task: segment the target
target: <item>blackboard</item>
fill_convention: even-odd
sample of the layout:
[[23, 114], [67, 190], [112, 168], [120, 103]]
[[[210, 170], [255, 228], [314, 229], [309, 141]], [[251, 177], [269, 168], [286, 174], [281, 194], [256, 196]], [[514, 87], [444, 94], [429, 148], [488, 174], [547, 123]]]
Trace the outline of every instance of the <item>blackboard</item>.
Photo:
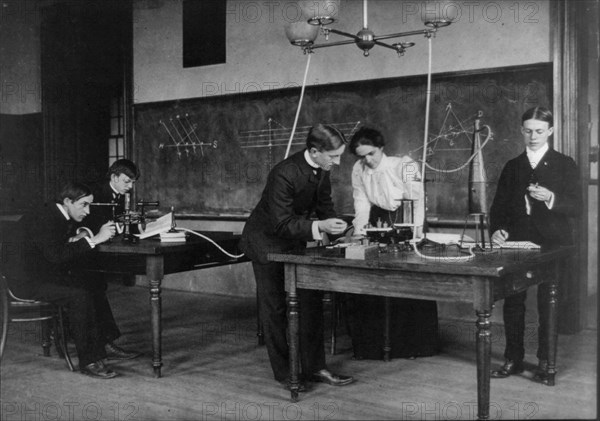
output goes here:
[[[176, 214], [219, 217], [248, 215], [259, 200], [269, 169], [283, 159], [297, 108], [301, 88], [253, 92], [135, 105], [135, 158], [143, 174], [136, 186], [138, 199], [159, 200], [164, 211], [174, 206]], [[520, 116], [526, 109], [536, 106], [552, 106], [552, 63], [541, 64], [456, 73], [437, 74], [433, 76], [429, 134], [430, 140], [439, 135], [442, 127], [446, 129], [438, 140], [430, 144], [433, 154], [427, 157], [432, 166], [449, 169], [458, 167], [469, 158], [472, 134], [458, 133], [464, 128], [466, 132], [473, 131], [474, 115], [482, 111], [481, 124], [491, 126], [493, 137], [482, 151], [492, 196], [501, 170], [506, 161], [518, 155], [524, 148], [520, 132]], [[291, 153], [302, 149], [308, 127], [319, 122], [338, 125], [348, 134], [362, 124], [378, 128], [387, 140], [385, 151], [388, 155], [411, 154], [416, 160], [421, 160], [424, 129], [426, 97], [426, 75], [313, 86], [307, 86]], [[468, 168], [449, 174], [427, 172], [427, 215], [462, 217], [468, 213]], [[339, 167], [332, 171], [333, 198], [339, 214], [353, 213], [350, 173], [355, 157], [346, 152]]]

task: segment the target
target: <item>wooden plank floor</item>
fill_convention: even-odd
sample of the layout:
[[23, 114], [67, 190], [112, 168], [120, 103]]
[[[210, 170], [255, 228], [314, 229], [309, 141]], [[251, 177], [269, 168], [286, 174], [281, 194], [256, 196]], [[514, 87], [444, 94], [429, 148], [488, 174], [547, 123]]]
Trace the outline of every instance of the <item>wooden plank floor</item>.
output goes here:
[[[163, 291], [163, 379], [154, 379], [151, 371], [148, 296], [146, 289], [138, 287], [110, 286], [109, 297], [124, 336], [118, 342], [146, 352], [140, 359], [110, 364], [121, 376], [112, 380], [97, 380], [69, 371], [53, 349], [51, 358], [44, 358], [38, 345], [40, 333], [36, 324], [13, 324], [9, 332], [8, 342], [1, 368], [0, 420], [11, 420], [254, 420], [297, 419], [309, 420], [404, 419], [472, 419], [476, 417], [476, 386], [475, 379], [474, 324], [441, 320], [441, 336], [444, 343], [443, 352], [437, 356], [413, 360], [395, 359], [390, 362], [353, 360], [348, 337], [340, 334], [339, 354], [327, 357], [331, 370], [354, 375], [358, 382], [346, 387], [338, 388], [320, 384], [301, 396], [299, 403], [291, 403], [288, 392], [273, 381], [265, 348], [257, 346], [255, 332], [255, 300], [250, 298], [235, 298], [175, 291]], [[595, 419], [597, 415], [597, 330], [587, 330], [575, 335], [561, 335], [559, 339], [557, 385], [553, 388], [530, 382], [531, 372], [491, 383], [491, 419]], [[497, 326], [493, 330], [494, 336], [493, 363], [502, 362], [503, 330]], [[527, 360], [535, 364], [535, 336], [528, 334]]]

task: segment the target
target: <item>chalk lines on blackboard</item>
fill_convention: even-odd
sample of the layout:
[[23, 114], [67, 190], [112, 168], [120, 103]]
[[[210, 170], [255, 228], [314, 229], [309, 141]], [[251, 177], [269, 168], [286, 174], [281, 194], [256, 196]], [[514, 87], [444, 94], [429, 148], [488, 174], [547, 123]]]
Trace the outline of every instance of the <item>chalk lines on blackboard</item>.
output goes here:
[[[262, 148], [282, 146], [287, 146], [292, 129], [284, 126], [280, 123], [270, 117], [268, 120], [268, 128], [255, 130], [243, 131], [239, 132], [239, 140], [241, 148]], [[351, 122], [331, 123], [324, 122], [324, 123], [333, 126], [342, 132], [347, 138], [351, 137], [360, 125], [360, 121], [355, 121]], [[292, 145], [302, 145], [304, 144], [309, 131], [312, 126], [297, 126], [293, 139]]]
[[[474, 136], [474, 131], [465, 127], [475, 121], [477, 115], [471, 116], [461, 121], [452, 108], [452, 104], [448, 103], [446, 106], [444, 120], [437, 135], [430, 137], [427, 143], [427, 157], [430, 158], [437, 152], [446, 151], [454, 152], [463, 151], [471, 151], [472, 147], [472, 141], [471, 137]], [[423, 147], [422, 145], [408, 152], [411, 157], [417, 152], [422, 151]], [[449, 117], [453, 117], [455, 124], [449, 122]]]
[[209, 141], [201, 141], [196, 132], [198, 125], [191, 122], [187, 113], [184, 116], [176, 115], [174, 119], [169, 117], [168, 124], [164, 120], [159, 120], [159, 124], [161, 124], [166, 131], [172, 143], [167, 144], [163, 143], [159, 143], [159, 149], [172, 148], [176, 148], [177, 157], [181, 159], [184, 152], [188, 156], [191, 154], [196, 155], [198, 148], [202, 157], [204, 157], [204, 147], [216, 149], [218, 144], [217, 140]]

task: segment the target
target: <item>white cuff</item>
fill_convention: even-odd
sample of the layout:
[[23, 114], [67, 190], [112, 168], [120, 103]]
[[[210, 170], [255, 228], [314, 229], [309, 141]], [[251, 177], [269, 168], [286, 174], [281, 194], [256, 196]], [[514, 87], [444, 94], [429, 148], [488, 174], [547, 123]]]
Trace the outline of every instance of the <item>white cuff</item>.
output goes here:
[[313, 221], [312, 226], [312, 230], [313, 240], [318, 241], [318, 240], [322, 240], [323, 238], [319, 230], [318, 225], [319, 221]]
[[92, 249], [95, 248], [95, 242], [93, 242], [90, 238], [86, 237], [84, 237], [84, 238], [88, 243]]
[[551, 196], [549, 200], [545, 202], [547, 207], [547, 208], [551, 210], [553, 208], [555, 200], [555, 196], [554, 193], [551, 192]]
[[531, 215], [531, 204], [529, 200], [528, 194], [526, 194], [524, 195], [525, 201], [526, 213], [527, 215]]

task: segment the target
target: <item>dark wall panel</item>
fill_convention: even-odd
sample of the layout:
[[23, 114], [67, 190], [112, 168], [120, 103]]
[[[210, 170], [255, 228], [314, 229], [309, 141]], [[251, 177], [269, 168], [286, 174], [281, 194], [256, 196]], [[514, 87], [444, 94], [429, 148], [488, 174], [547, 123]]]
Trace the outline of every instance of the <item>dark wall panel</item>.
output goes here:
[[44, 176], [43, 171], [43, 157], [42, 116], [40, 112], [35, 114], [17, 115], [0, 114], [0, 213], [17, 213], [33, 205], [38, 204], [43, 195]]

